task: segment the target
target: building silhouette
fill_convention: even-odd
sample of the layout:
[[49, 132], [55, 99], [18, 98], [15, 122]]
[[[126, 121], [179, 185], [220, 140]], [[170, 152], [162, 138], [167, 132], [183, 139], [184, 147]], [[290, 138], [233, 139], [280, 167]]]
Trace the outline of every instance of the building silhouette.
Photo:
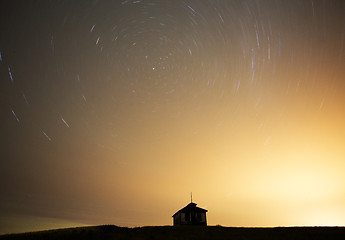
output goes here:
[[172, 216], [173, 218], [173, 222], [174, 226], [187, 225], [197, 225], [206, 226], [207, 224], [206, 213], [208, 210], [197, 207], [197, 204], [191, 201], [188, 205], [178, 211]]

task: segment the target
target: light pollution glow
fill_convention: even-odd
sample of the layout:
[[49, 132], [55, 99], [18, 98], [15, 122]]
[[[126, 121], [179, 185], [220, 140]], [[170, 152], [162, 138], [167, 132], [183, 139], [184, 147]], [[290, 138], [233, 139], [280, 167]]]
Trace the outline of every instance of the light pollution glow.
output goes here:
[[[68, 221], [65, 225], [113, 224], [122, 226], [171, 225], [173, 213], [187, 204], [192, 191], [194, 200], [199, 206], [208, 209], [208, 224], [228, 226], [336, 226], [345, 225], [345, 107], [344, 81], [345, 71], [345, 4], [341, 1], [263, 1], [243, 1], [126, 1], [110, 4], [100, 1], [94, 5], [88, 3], [83, 6], [57, 3], [53, 6], [47, 3], [40, 7], [27, 3], [34, 14], [25, 15], [35, 29], [27, 39], [16, 38], [23, 23], [17, 19], [4, 21], [17, 31], [10, 32], [0, 46], [1, 56], [2, 96], [2, 144], [4, 152], [1, 162], [1, 221], [7, 224], [0, 232], [23, 231], [28, 229], [11, 226], [16, 216], [29, 216], [27, 222], [48, 218], [59, 222]], [[44, 19], [52, 25], [48, 27], [36, 19]], [[17, 12], [8, 4], [9, 13]], [[23, 51], [12, 52], [15, 47]], [[11, 66], [11, 79], [7, 67]]]

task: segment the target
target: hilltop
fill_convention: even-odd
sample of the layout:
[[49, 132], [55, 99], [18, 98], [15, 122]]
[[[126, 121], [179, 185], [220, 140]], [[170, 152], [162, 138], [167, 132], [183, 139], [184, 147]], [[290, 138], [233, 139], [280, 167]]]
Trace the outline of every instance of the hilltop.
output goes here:
[[0, 240], [34, 240], [38, 239], [53, 240], [63, 239], [67, 240], [71, 239], [76, 240], [81, 239], [85, 240], [92, 239], [102, 240], [107, 239], [136, 240], [156, 240], [160, 239], [171, 240], [185, 240], [189, 239], [194, 240], [207, 240], [244, 239], [278, 239], [282, 240], [287, 239], [297, 239], [295, 240], [310, 239], [316, 240], [321, 239], [345, 239], [345, 227], [287, 227], [265, 228], [242, 228], [232, 227], [210, 226], [207, 227], [203, 226], [176, 227], [168, 226], [143, 227], [131, 228], [119, 227], [112, 225], [97, 226], [72, 228], [17, 234], [9, 234], [0, 236]]

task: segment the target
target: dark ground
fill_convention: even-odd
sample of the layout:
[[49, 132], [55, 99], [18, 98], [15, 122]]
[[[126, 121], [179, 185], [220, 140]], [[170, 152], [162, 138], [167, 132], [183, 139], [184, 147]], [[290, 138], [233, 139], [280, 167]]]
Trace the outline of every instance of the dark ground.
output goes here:
[[282, 240], [287, 239], [291, 240], [308, 239], [316, 240], [321, 239], [326, 239], [330, 240], [339, 239], [345, 240], [345, 227], [288, 227], [266, 228], [238, 228], [215, 226], [201, 227], [203, 226], [181, 227], [164, 226], [154, 227], [126, 228], [111, 225], [102, 226], [84, 227], [44, 231], [28, 233], [1, 235], [0, 240], [8, 239], [15, 240], [15, 239], [22, 240], [39, 239], [50, 240], [71, 239], [75, 240], [82, 239], [95, 239], [100, 240], [105, 239], [128, 240], [156, 240], [160, 239], [173, 240], [185, 240], [190, 239], [201, 240], [208, 239], [212, 240], [231, 239], [239, 239], [243, 240], [252, 239], [277, 239]]

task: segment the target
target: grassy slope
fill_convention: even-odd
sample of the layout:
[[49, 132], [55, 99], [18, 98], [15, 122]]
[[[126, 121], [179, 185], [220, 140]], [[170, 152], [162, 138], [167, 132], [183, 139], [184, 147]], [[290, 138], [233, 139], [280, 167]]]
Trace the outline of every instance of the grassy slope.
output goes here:
[[29, 233], [4, 235], [0, 236], [0, 240], [7, 239], [15, 240], [38, 239], [50, 240], [71, 239], [76, 240], [81, 239], [85, 240], [90, 239], [95, 239], [100, 240], [104, 239], [133, 240], [156, 240], [160, 239], [173, 240], [181, 240], [190, 239], [201, 240], [208, 239], [212, 240], [239, 239], [277, 239], [281, 240], [288, 239], [311, 239], [315, 240], [320, 239], [328, 239], [332, 240], [337, 239], [345, 240], [345, 227], [295, 227], [263, 228], [236, 228], [212, 226], [206, 227], [174, 227], [168, 226], [154, 227], [126, 228], [118, 227], [111, 225], [104, 226], [84, 227], [45, 231]]

